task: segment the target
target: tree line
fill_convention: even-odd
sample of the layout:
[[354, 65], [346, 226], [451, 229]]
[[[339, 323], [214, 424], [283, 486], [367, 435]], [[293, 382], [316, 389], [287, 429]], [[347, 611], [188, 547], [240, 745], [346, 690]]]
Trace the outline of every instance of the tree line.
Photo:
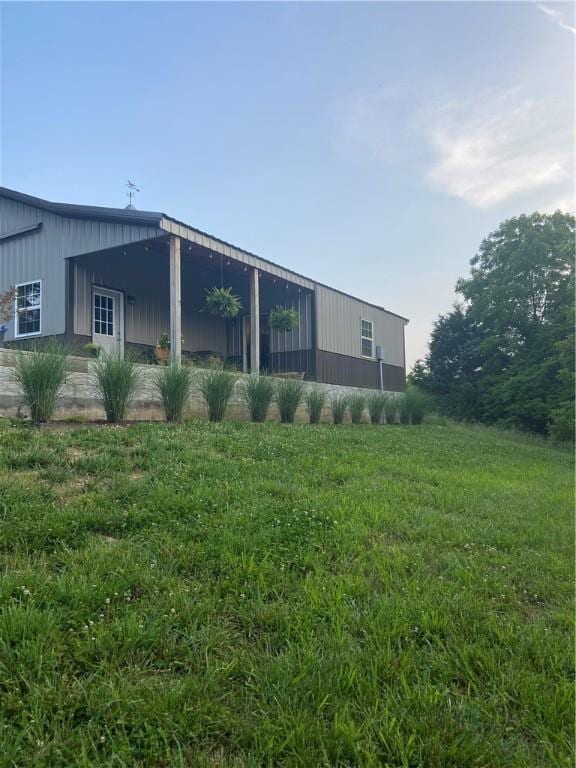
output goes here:
[[574, 271], [575, 245], [575, 218], [558, 211], [550, 215], [535, 213], [506, 220], [482, 242], [477, 254], [472, 258], [470, 276], [457, 281], [456, 290], [462, 299], [448, 313], [439, 317], [434, 324], [427, 355], [415, 365], [410, 377], [414, 383], [436, 398], [440, 410], [458, 420], [475, 421], [547, 435], [559, 440], [574, 440], [575, 294]]

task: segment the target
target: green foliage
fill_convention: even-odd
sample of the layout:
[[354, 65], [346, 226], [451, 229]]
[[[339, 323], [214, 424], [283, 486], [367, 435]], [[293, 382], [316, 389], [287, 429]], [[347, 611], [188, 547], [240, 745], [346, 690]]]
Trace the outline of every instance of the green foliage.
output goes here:
[[291, 307], [286, 307], [279, 305], [270, 311], [269, 316], [269, 327], [275, 330], [287, 332], [291, 331], [299, 325], [299, 314], [297, 310]]
[[399, 408], [399, 396], [391, 393], [385, 393], [385, 400], [383, 421], [387, 424], [395, 424], [397, 419]]
[[387, 399], [385, 392], [375, 392], [368, 395], [367, 400], [367, 405], [371, 423], [376, 425], [381, 424], [384, 418], [385, 410]]
[[89, 356], [97, 358], [102, 350], [102, 346], [90, 342], [83, 345], [83, 348]]
[[553, 768], [572, 766], [574, 715], [574, 610], [573, 463], [571, 453], [493, 429], [460, 425], [406, 429], [283, 428], [280, 424], [207, 423], [196, 420], [172, 427], [162, 424], [37, 430], [0, 422], [2, 576], [0, 580], [1, 764], [4, 768], [352, 768]]
[[242, 305], [240, 297], [232, 293], [232, 287], [224, 288], [215, 287], [206, 290], [205, 306], [205, 310], [214, 315], [219, 316], [225, 319], [231, 319], [236, 317], [242, 308]]
[[91, 379], [95, 387], [98, 397], [102, 403], [106, 414], [106, 419], [110, 422], [116, 422], [125, 420], [129, 408], [137, 393], [141, 377], [140, 372], [133, 358], [128, 355], [122, 356], [115, 351], [107, 354], [103, 354], [92, 364]]
[[417, 387], [412, 384], [408, 384], [406, 390], [399, 398], [399, 414], [401, 424], [405, 425], [410, 424], [417, 425], [422, 424], [425, 415], [430, 409], [430, 400], [428, 396]]
[[340, 424], [342, 423], [348, 407], [348, 397], [342, 394], [332, 396], [330, 405], [334, 424]]
[[350, 413], [352, 424], [358, 424], [361, 422], [366, 404], [366, 396], [360, 393], [355, 393], [348, 396], [348, 406]]
[[161, 368], [154, 378], [154, 385], [162, 400], [166, 418], [170, 422], [178, 422], [182, 421], [184, 411], [190, 396], [193, 373], [193, 369], [189, 366], [174, 363]]
[[308, 389], [304, 398], [308, 413], [310, 423], [316, 424], [320, 422], [321, 416], [325, 403], [325, 393], [316, 387]]
[[436, 398], [438, 406], [444, 413], [454, 418], [481, 422], [543, 434], [553, 428], [555, 413], [574, 401], [574, 217], [558, 212], [552, 215], [533, 214], [507, 220], [481, 244], [478, 254], [471, 260], [471, 277], [458, 281], [457, 289], [466, 301], [435, 322], [426, 359], [415, 366], [411, 380]]
[[235, 375], [224, 370], [211, 370], [202, 375], [200, 381], [200, 391], [208, 408], [208, 416], [210, 421], [215, 422], [222, 421], [230, 399], [232, 395], [237, 378]]
[[244, 399], [253, 422], [263, 422], [265, 421], [274, 396], [275, 388], [274, 382], [269, 376], [262, 374], [251, 374], [244, 382], [242, 386]]
[[31, 420], [35, 423], [48, 421], [52, 416], [60, 393], [65, 381], [67, 369], [68, 355], [64, 348], [55, 343], [50, 343], [34, 347], [28, 352], [17, 350], [15, 364], [15, 377], [26, 404], [30, 410]]
[[159, 338], [156, 346], [161, 349], [169, 349], [171, 346], [170, 334], [167, 332], [162, 332]]
[[292, 423], [295, 417], [296, 411], [302, 400], [303, 394], [303, 382], [296, 379], [279, 379], [276, 385], [275, 399], [280, 415], [281, 423]]
[[551, 422], [549, 431], [551, 439], [555, 442], [560, 443], [574, 443], [576, 426], [575, 421], [575, 413], [574, 402], [568, 401], [562, 403], [557, 407], [551, 410], [550, 415]]

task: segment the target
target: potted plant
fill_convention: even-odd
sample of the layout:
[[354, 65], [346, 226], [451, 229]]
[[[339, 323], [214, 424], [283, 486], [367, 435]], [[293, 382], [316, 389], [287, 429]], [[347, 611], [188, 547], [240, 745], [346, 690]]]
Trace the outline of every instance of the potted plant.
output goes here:
[[269, 316], [269, 325], [271, 329], [280, 331], [289, 332], [298, 326], [299, 322], [299, 314], [297, 310], [291, 307], [284, 307], [279, 305], [270, 311]]
[[154, 350], [155, 357], [158, 363], [162, 365], [166, 363], [169, 359], [170, 355], [170, 348], [171, 344], [169, 334], [164, 331], [160, 336]]
[[232, 293], [232, 288], [218, 288], [216, 286], [206, 290], [205, 310], [211, 314], [227, 319], [235, 318], [239, 313], [242, 308], [242, 305], [240, 297]]
[[14, 317], [14, 307], [16, 295], [16, 289], [12, 287], [0, 293], [0, 347], [3, 347], [5, 334], [8, 329], [8, 322]]

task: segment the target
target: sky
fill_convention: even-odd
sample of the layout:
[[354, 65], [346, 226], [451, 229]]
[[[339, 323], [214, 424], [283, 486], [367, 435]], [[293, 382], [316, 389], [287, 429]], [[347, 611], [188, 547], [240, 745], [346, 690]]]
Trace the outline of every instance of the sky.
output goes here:
[[452, 307], [456, 278], [465, 275], [481, 241], [505, 219], [525, 212], [574, 209], [574, 6], [567, 3], [482, 2], [280, 3], [112, 2], [0, 3], [0, 184], [53, 201], [124, 207], [127, 203], [125, 184], [131, 178], [140, 189], [135, 204], [142, 210], [159, 210], [250, 251], [411, 319], [405, 333], [408, 366], [424, 355], [433, 321]]

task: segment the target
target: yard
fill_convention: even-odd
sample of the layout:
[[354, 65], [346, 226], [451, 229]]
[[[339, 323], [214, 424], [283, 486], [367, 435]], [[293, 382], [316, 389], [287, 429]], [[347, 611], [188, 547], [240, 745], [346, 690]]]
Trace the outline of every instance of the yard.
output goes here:
[[570, 454], [536, 441], [464, 426], [396, 427], [210, 423], [201, 423], [40, 429], [0, 424], [0, 763], [1, 767], [140, 766], [175, 768], [286, 766], [431, 768], [572, 766], [573, 721], [573, 468]]

